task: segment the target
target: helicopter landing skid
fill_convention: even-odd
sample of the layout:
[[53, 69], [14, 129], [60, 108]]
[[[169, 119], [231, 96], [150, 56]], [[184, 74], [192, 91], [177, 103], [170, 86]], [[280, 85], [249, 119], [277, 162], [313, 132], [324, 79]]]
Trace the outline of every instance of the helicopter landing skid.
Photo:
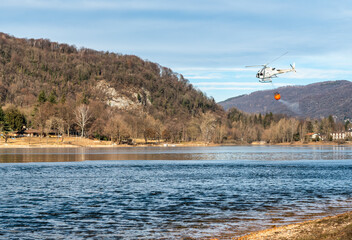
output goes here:
[[272, 83], [272, 79], [267, 79], [269, 80], [259, 80], [260, 83]]

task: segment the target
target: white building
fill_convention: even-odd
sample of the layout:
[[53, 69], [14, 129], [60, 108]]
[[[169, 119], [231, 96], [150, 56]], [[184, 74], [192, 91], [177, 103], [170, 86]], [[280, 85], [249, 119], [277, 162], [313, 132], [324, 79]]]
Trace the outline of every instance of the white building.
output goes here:
[[350, 131], [346, 132], [339, 132], [331, 133], [333, 140], [344, 140], [348, 137], [352, 137], [352, 132]]

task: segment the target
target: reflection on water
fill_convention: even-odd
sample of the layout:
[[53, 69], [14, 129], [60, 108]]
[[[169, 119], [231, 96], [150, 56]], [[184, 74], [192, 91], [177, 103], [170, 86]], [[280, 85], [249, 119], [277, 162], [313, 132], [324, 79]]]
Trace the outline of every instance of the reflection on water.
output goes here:
[[0, 149], [0, 200], [0, 238], [59, 239], [84, 239], [88, 238], [109, 239], [180, 239], [188, 237], [201, 239], [229, 232], [239, 235], [248, 231], [341, 212], [351, 208], [352, 186], [352, 148], [343, 146], [309, 147], [286, 147], [266, 146], [240, 147], [187, 148], [168, 148], [50, 149]]
[[285, 160], [331, 160], [352, 159], [351, 147], [341, 146], [324, 146], [302, 147], [286, 147], [268, 146], [244, 147], [239, 147], [182, 147], [166, 148], [162, 147], [142, 148], [29, 148], [7, 149], [0, 149], [0, 163], [41, 162], [64, 162], [83, 161], [106, 160], [276, 160], [280, 161]]

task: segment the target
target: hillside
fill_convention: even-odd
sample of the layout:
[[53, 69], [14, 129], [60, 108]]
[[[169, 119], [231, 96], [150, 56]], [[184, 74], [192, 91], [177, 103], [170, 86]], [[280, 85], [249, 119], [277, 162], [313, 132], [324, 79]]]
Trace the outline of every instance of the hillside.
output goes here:
[[[24, 127], [38, 129], [41, 136], [46, 132], [61, 134], [79, 133], [83, 136], [94, 138], [109, 139], [119, 142], [133, 138], [156, 139], [163, 139], [175, 141], [184, 141], [200, 139], [210, 140], [215, 134], [209, 135], [208, 128], [219, 125], [216, 121], [224, 115], [223, 109], [199, 90], [195, 89], [182, 75], [174, 72], [170, 69], [132, 55], [125, 55], [107, 52], [101, 52], [84, 48], [78, 49], [74, 46], [59, 43], [44, 39], [19, 39], [4, 33], [0, 33], [0, 101], [5, 113], [0, 108], [0, 131], [20, 131]], [[214, 125], [209, 125], [207, 121], [211, 121]], [[215, 132], [215, 127], [210, 131]]]
[[[311, 84], [304, 86], [292, 86], [282, 87], [274, 90], [260, 91], [254, 92], [250, 94], [231, 98], [219, 103], [222, 106], [226, 109], [233, 107], [235, 107], [243, 111], [251, 113], [260, 113], [271, 112], [275, 113], [286, 114], [289, 116], [296, 116], [316, 118], [326, 117], [332, 114], [342, 121], [345, 117], [352, 118], [352, 82], [344, 80], [339, 80], [337, 81], [330, 81]], [[277, 101], [274, 99], [273, 95], [277, 90], [281, 95], [281, 100]]]
[[214, 111], [219, 109], [213, 100], [204, 96], [202, 92], [195, 90], [182, 75], [178, 74], [167, 68], [131, 55], [124, 55], [106, 52], [100, 52], [84, 48], [80, 49], [66, 44], [61, 44], [44, 39], [19, 39], [0, 32], [0, 100], [3, 105], [8, 103], [23, 107], [29, 107], [36, 103], [37, 98], [41, 90], [48, 94], [52, 92], [59, 98], [64, 97], [77, 101], [79, 97], [104, 102], [113, 107], [126, 110], [148, 108], [148, 112], [160, 119], [176, 115], [189, 116], [210, 110]]

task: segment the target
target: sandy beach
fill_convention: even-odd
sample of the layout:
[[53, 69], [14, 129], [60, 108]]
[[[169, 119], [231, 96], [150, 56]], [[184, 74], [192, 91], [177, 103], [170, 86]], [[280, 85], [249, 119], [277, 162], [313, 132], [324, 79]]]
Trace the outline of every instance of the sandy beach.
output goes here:
[[237, 238], [227, 238], [230, 237], [225, 235], [223, 239], [250, 240], [307, 240], [323, 240], [352, 239], [352, 212], [349, 212], [341, 214], [335, 216], [327, 217], [321, 219], [308, 221], [305, 222], [267, 229], [262, 231], [254, 232], [244, 236]]

